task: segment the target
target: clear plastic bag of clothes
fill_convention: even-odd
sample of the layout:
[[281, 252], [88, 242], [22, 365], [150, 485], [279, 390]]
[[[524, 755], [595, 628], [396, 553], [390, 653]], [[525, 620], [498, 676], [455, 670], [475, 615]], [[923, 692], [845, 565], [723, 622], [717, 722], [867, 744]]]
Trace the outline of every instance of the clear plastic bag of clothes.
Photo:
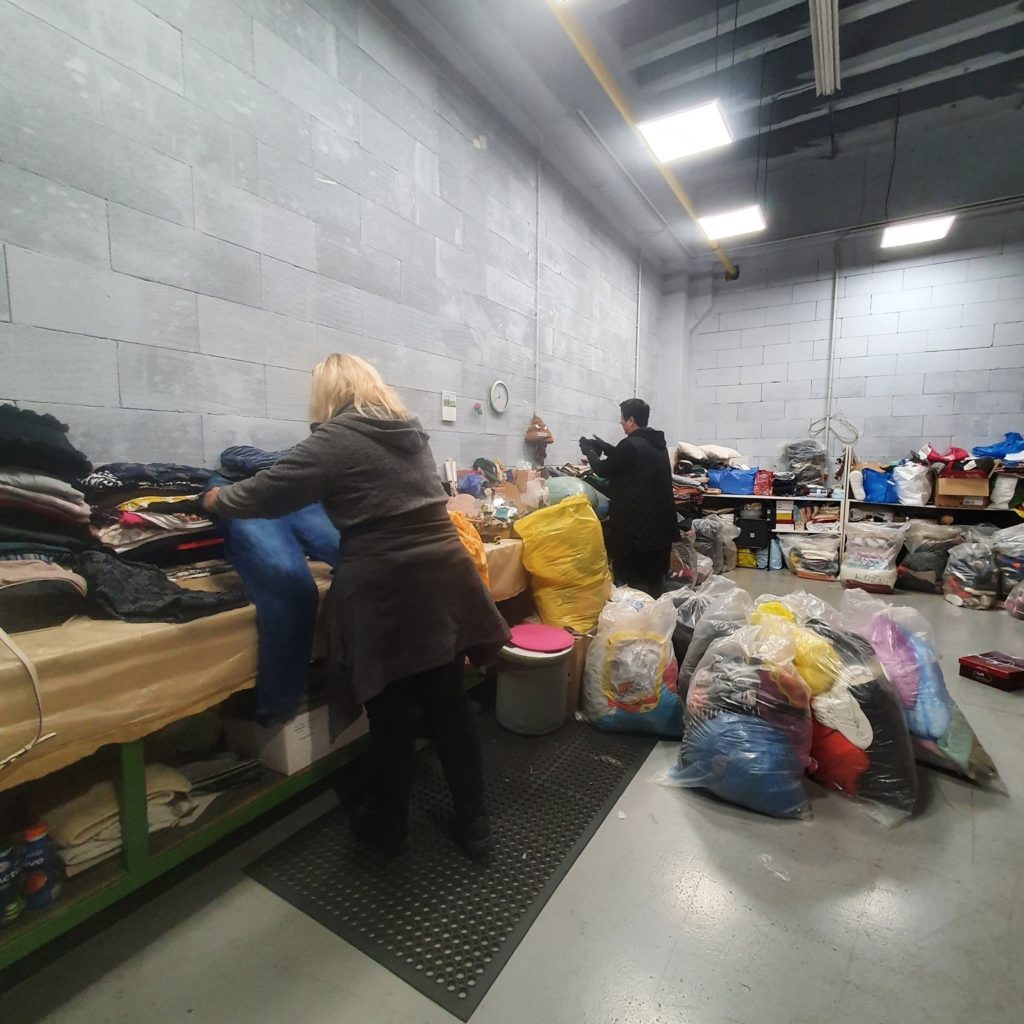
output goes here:
[[929, 593], [942, 594], [943, 578], [951, 549], [964, 541], [964, 527], [952, 525], [943, 525], [927, 520], [913, 520], [909, 525], [904, 539], [905, 555], [898, 567], [897, 588]]
[[998, 775], [995, 766], [946, 687], [937, 649], [926, 620], [914, 609], [889, 605], [879, 599], [858, 591], [846, 591], [843, 597], [841, 616], [843, 628], [862, 636], [870, 643], [899, 698], [910, 734], [915, 739], [917, 760], [953, 771], [975, 782], [984, 783], [994, 781]]
[[678, 662], [681, 663], [693, 638], [694, 630], [707, 608], [720, 597], [737, 588], [736, 584], [723, 577], [712, 577], [698, 589], [686, 588], [672, 593], [672, 600], [676, 610], [676, 623], [672, 638], [674, 651]]
[[662, 779], [665, 783], [690, 788], [702, 788], [727, 801], [778, 818], [808, 818], [811, 813], [803, 778], [810, 761], [811, 738], [810, 692], [794, 668], [795, 644], [791, 631], [779, 622], [770, 626], [744, 626], [731, 635], [713, 642], [695, 671], [687, 693], [685, 729], [677, 766]]
[[844, 587], [862, 589], [878, 593], [893, 593], [898, 576], [896, 563], [903, 546], [909, 524], [898, 524], [862, 522], [848, 524], [840, 576]]
[[899, 697], [880, 664], [870, 643], [859, 635], [813, 619], [806, 626], [828, 642], [841, 664], [830, 690], [812, 698], [813, 732], [811, 777], [821, 785], [866, 803], [870, 815], [890, 828], [913, 813], [919, 792], [914, 750]]
[[794, 647], [793, 662], [795, 669], [814, 696], [826, 693], [832, 686], [839, 673], [841, 665], [836, 654], [827, 642], [814, 632], [797, 624], [796, 614], [780, 600], [758, 602], [748, 615], [749, 624], [765, 627], [767, 631], [781, 631], [791, 639]]
[[696, 584], [701, 585], [713, 576], [713, 564], [711, 559], [704, 555], [697, 553], [695, 559]]
[[835, 580], [839, 572], [839, 535], [807, 533], [798, 535], [786, 535], [778, 538], [787, 567], [794, 575], [805, 579], [829, 581]]
[[1000, 594], [1008, 595], [1015, 586], [1024, 581], [1024, 524], [1014, 526], [997, 531], [992, 537], [992, 546], [994, 557], [1000, 580]]
[[617, 588], [601, 614], [596, 634], [587, 653], [583, 678], [582, 705], [584, 715], [591, 724], [602, 730], [647, 733], [669, 738], [678, 738], [682, 735], [683, 705], [677, 694], [677, 665], [671, 642], [676, 619], [675, 595], [670, 593], [657, 600], [631, 588]]
[[783, 473], [794, 473], [797, 487], [824, 483], [828, 480], [829, 462], [827, 450], [820, 442], [812, 439], [793, 441], [783, 445], [780, 451], [780, 463]]
[[694, 628], [693, 635], [685, 656], [679, 667], [679, 689], [681, 693], [685, 691], [698, 664], [713, 641], [730, 635], [738, 629], [747, 624], [748, 615], [753, 608], [753, 600], [747, 592], [737, 587], [718, 596], [706, 609]]
[[712, 513], [702, 518], [693, 520], [693, 526], [696, 536], [696, 551], [712, 559], [713, 571], [716, 575], [729, 570], [725, 567], [731, 563], [731, 569], [736, 567], [736, 550], [735, 539], [739, 536], [740, 530], [732, 524]]
[[991, 544], [986, 541], [969, 541], [950, 550], [943, 578], [943, 592], [946, 601], [958, 607], [980, 610], [992, 608], [997, 602], [1000, 582], [999, 571]]
[[696, 533], [692, 526], [684, 526], [681, 522], [680, 527], [680, 540], [673, 544], [670, 563], [670, 571], [673, 578], [692, 585], [696, 586], [697, 582], [696, 577]]
[[1011, 591], [1007, 597], [1005, 607], [1010, 616], [1019, 620], [1024, 620], [1024, 582], [1017, 584]]
[[780, 604], [792, 614], [793, 621], [803, 626], [812, 619], [831, 624], [838, 624], [839, 614], [837, 610], [820, 598], [805, 591], [796, 591], [787, 595], [777, 596], [768, 594], [759, 596], [755, 602], [755, 607], [765, 604]]

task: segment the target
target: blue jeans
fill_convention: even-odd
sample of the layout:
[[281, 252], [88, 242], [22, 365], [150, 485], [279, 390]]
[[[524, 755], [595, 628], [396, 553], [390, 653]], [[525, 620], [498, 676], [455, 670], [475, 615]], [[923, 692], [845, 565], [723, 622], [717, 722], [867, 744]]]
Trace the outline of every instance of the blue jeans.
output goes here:
[[306, 556], [337, 568], [341, 538], [320, 504], [314, 504], [277, 519], [223, 519], [218, 524], [225, 537], [225, 555], [249, 588], [256, 608], [258, 635], [257, 713], [262, 718], [276, 718], [291, 715], [305, 696], [317, 613], [317, 589], [306, 562]]

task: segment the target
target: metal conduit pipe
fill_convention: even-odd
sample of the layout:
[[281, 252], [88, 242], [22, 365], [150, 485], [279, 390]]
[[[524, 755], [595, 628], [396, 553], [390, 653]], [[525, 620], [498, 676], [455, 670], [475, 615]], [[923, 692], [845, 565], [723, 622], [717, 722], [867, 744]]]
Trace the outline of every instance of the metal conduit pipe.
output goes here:
[[[659, 160], [638, 128], [636, 119], [628, 101], [587, 36], [576, 17], [556, 0], [546, 0], [548, 7], [621, 116], [650, 154], [658, 170], [688, 215], [697, 223], [698, 215], [690, 198], [672, 171]], [[726, 278], [732, 280], [738, 278], [738, 270], [717, 242], [707, 239], [709, 248], [725, 269]]]

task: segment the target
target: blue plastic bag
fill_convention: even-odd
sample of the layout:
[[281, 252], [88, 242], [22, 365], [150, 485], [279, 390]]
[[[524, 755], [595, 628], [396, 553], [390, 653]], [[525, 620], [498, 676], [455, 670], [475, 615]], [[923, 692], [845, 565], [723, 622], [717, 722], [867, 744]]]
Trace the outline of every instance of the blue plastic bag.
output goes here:
[[730, 468], [712, 469], [707, 472], [710, 485], [719, 489], [725, 494], [732, 495], [752, 495], [754, 490], [754, 481], [757, 471], [756, 469], [745, 470]]
[[938, 740], [944, 736], [949, 728], [953, 717], [953, 707], [945, 685], [943, 675], [935, 654], [927, 640], [919, 635], [910, 634], [909, 638], [919, 672], [917, 697], [914, 703], [905, 713], [908, 727], [912, 735], [927, 740]]
[[865, 492], [865, 497], [868, 502], [886, 504], [899, 504], [899, 497], [892, 472], [883, 473], [866, 467], [863, 471], [863, 484]]
[[1024, 436], [1016, 432], [1007, 432], [1003, 441], [987, 446], [980, 446], [972, 448], [973, 456], [978, 457], [1001, 458], [1024, 450]]

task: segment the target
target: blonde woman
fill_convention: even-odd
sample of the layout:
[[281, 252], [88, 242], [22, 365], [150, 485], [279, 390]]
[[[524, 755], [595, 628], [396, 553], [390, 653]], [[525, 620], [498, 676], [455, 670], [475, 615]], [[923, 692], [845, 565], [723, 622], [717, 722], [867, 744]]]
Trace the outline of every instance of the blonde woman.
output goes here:
[[209, 511], [226, 518], [274, 518], [319, 500], [341, 535], [341, 553], [327, 605], [331, 725], [336, 732], [355, 720], [364, 705], [368, 713], [375, 784], [371, 802], [354, 823], [358, 838], [394, 851], [405, 845], [417, 720], [421, 713], [437, 746], [454, 804], [454, 836], [471, 856], [486, 854], [493, 845], [484, 800], [480, 744], [471, 707], [461, 687], [465, 655], [480, 661], [494, 652], [508, 639], [508, 631], [447, 516], [446, 500], [426, 433], [373, 366], [354, 355], [332, 354], [313, 370], [311, 404], [312, 434], [273, 466], [248, 480], [210, 491], [205, 500]]

